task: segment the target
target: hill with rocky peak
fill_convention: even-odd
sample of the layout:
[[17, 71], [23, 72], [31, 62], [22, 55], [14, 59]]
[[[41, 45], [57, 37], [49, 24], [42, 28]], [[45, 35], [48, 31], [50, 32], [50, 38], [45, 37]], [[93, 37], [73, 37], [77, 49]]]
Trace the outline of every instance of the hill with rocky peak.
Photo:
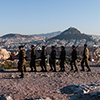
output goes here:
[[78, 40], [85, 39], [88, 41], [92, 41], [91, 38], [91, 36], [85, 34], [80, 32], [78, 29], [71, 27], [70, 28], [64, 31], [60, 34], [50, 39], [58, 39], [63, 40], [63, 39], [67, 40], [74, 39]]

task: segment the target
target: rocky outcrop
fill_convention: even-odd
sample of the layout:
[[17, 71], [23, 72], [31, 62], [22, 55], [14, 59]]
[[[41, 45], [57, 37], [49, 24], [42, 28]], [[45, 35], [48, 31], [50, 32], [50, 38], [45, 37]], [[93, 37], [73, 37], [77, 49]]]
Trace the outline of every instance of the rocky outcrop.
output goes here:
[[0, 59], [3, 59], [4, 60], [9, 58], [10, 56], [10, 55], [6, 49], [0, 49]]

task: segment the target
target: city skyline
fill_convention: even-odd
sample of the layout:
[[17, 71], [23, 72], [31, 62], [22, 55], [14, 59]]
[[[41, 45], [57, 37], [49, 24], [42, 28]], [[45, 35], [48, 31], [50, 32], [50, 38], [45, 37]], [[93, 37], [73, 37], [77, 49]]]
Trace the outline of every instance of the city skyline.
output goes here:
[[100, 34], [99, 25], [100, 27], [100, 22], [99, 17], [100, 19], [100, 12], [99, 14], [100, 5], [99, 7], [100, 1], [98, 0], [90, 0], [86, 1], [76, 0], [54, 0], [42, 0], [42, 2], [39, 0], [8, 0], [2, 0], [4, 1], [0, 1], [0, 14], [1, 12], [0, 21], [0, 36], [10, 33], [16, 33], [26, 35], [36, 34], [47, 33], [58, 31], [63, 31], [69, 28], [70, 27], [74, 27], [81, 31], [83, 33], [90, 35], [98, 35]]

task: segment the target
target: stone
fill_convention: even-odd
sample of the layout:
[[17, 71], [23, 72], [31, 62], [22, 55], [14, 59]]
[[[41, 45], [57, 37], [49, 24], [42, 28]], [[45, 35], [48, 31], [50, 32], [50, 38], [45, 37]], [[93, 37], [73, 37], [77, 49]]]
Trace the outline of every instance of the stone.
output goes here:
[[[85, 94], [89, 94], [89, 92], [92, 90], [96, 90], [94, 89], [100, 88], [98, 85], [94, 84], [91, 85], [93, 86], [89, 85], [79, 84], [74, 85], [74, 84], [63, 88], [62, 90], [61, 88], [61, 92], [62, 94], [65, 93], [69, 93], [73, 94], [73, 93], [78, 95]], [[92, 94], [91, 92], [91, 96], [95, 95], [98, 95], [100, 93], [97, 94], [97, 92], [95, 93], [94, 91]], [[54, 92], [57, 93], [57, 92], [58, 91]], [[68, 90], [70, 91], [67, 91]]]
[[9, 52], [5, 49], [0, 49], [0, 59], [4, 59], [4, 60], [9, 58], [10, 56]]
[[0, 67], [0, 71], [4, 71], [4, 70], [3, 66], [1, 69]]
[[8, 96], [2, 95], [0, 99], [1, 100], [13, 100], [11, 96]]
[[12, 75], [11, 73], [10, 78], [15, 78], [13, 74]]
[[97, 96], [100, 97], [100, 94]]
[[87, 94], [91, 91], [89, 90], [83, 90], [84, 95], [85, 94]]
[[59, 91], [54, 91], [54, 93], [62, 93]]
[[72, 96], [71, 95], [70, 100], [77, 100], [77, 97], [76, 96]]
[[93, 96], [97, 96], [98, 94], [98, 92], [93, 92], [89, 95]]

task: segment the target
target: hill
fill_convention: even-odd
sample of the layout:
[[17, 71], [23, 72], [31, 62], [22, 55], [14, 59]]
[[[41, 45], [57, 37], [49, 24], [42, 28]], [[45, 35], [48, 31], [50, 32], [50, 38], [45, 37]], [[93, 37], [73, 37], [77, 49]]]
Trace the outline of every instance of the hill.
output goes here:
[[16, 38], [21, 37], [19, 38], [24, 37], [28, 37], [26, 38], [31, 37], [35, 37], [31, 35], [24, 35], [13, 33], [9, 33], [11, 34], [7, 34], [0, 37], [1, 38], [5, 39], [6, 38]]
[[64, 31], [60, 34], [50, 39], [60, 39], [61, 40], [66, 39], [64, 40], [77, 39], [77, 40], [86, 39], [87, 41], [91, 41], [90, 36], [91, 38], [91, 36], [84, 34], [83, 34], [78, 30], [76, 28], [70, 27], [70, 28]]
[[61, 32], [62, 31], [58, 31], [56, 32], [47, 33], [43, 34], [45, 33], [39, 34], [33, 34], [33, 36], [41, 37], [40, 36], [50, 37], [59, 35]]
[[45, 37], [51, 37], [59, 35], [61, 32], [62, 31], [58, 31], [56, 32], [47, 33], [43, 34], [45, 33], [39, 34], [27, 35], [23, 35], [15, 33], [11, 33], [4, 35], [0, 37], [1, 38], [5, 39], [6, 38], [12, 38], [25, 37], [25, 38], [37, 36], [36, 37], [44, 36]]

